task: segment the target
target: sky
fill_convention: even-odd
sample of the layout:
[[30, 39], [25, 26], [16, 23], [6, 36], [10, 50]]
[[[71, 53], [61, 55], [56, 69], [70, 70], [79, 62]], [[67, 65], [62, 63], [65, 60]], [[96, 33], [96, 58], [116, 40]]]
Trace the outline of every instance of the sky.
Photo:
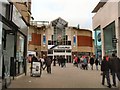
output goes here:
[[79, 23], [80, 27], [80, 28], [84, 29], [88, 29], [92, 30], [92, 18], [94, 14], [90, 12], [92, 12], [92, 11], [98, 3], [101, 0], [32, 0], [32, 4], [31, 8], [32, 16], [34, 17], [34, 21], [48, 21], [50, 22], [58, 18], [58, 17], [62, 17], [61, 18], [68, 22], [68, 26], [70, 26], [77, 27]]

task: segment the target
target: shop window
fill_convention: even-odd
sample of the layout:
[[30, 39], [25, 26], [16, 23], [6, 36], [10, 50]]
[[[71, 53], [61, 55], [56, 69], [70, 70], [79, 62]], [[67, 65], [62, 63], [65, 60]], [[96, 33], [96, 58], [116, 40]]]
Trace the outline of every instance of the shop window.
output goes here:
[[28, 36], [28, 41], [32, 41], [32, 35], [30, 33]]
[[52, 45], [52, 44], [51, 40], [48, 40], [48, 45]]
[[67, 45], [71, 45], [71, 40], [70, 42], [69, 40]]
[[53, 50], [48, 50], [48, 54], [53, 54]]
[[116, 37], [115, 30], [115, 22], [112, 23], [108, 25], [108, 26], [103, 29], [104, 35], [104, 43], [105, 47], [104, 45], [105, 49], [105, 54], [109, 55], [110, 53], [111, 55], [112, 51], [114, 51], [116, 49], [113, 45], [112, 39], [115, 35]]
[[20, 74], [24, 72], [24, 66], [23, 68], [24, 64], [23, 66], [24, 62], [24, 57], [25, 59], [24, 55], [24, 51], [25, 53], [24, 48], [25, 42], [24, 44], [25, 40], [25, 39], [23, 35], [19, 33], [17, 33], [17, 47], [16, 60], [17, 58], [16, 67], [16, 74]]
[[66, 50], [66, 52], [70, 52], [71, 54], [71, 50]]

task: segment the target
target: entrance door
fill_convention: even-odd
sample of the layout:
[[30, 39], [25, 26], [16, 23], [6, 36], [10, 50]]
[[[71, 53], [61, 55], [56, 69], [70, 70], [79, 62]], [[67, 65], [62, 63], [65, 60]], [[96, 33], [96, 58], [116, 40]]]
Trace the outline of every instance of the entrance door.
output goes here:
[[69, 63], [73, 62], [71, 60], [71, 56], [66, 56], [67, 58], [67, 62]]
[[2, 73], [3, 85], [3, 89], [5, 85], [6, 88], [9, 84], [10, 86], [11, 81], [10, 74], [10, 58], [13, 57], [14, 57], [14, 36], [12, 32], [11, 34], [11, 32], [4, 29], [3, 31], [2, 38], [2, 42], [3, 56], [3, 64]]

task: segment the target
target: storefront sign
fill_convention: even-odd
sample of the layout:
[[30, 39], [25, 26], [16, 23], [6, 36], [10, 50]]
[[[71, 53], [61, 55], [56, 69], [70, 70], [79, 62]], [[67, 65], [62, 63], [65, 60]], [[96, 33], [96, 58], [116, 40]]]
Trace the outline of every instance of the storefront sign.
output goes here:
[[58, 46], [54, 49], [71, 49], [71, 46]]
[[23, 20], [22, 21], [22, 16], [15, 6], [13, 6], [13, 12], [12, 21], [21, 29], [28, 27], [27, 26]]
[[74, 34], [73, 39], [74, 47], [76, 44], [76, 36]]
[[[55, 45], [57, 46], [53, 45], [48, 45], [48, 49], [51, 49], [49, 48], [56, 49], [68, 49], [66, 50], [71, 49], [73, 48], [69, 45]], [[52, 48], [52, 47], [53, 47], [54, 48]]]

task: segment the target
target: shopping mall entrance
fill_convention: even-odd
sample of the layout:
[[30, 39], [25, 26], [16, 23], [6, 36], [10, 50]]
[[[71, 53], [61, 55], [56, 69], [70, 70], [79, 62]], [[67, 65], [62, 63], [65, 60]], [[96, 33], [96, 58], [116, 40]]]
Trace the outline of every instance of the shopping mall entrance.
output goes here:
[[[48, 56], [51, 57], [52, 59], [58, 59], [58, 57], [62, 56], [64, 58], [67, 60], [68, 63], [71, 63], [73, 61], [71, 60], [72, 53], [71, 53], [71, 46], [70, 45], [58, 45], [58, 46], [54, 46], [54, 47], [52, 46], [52, 47], [49, 47], [50, 49], [48, 50]], [[53, 47], [53, 48], [52, 47]]]

